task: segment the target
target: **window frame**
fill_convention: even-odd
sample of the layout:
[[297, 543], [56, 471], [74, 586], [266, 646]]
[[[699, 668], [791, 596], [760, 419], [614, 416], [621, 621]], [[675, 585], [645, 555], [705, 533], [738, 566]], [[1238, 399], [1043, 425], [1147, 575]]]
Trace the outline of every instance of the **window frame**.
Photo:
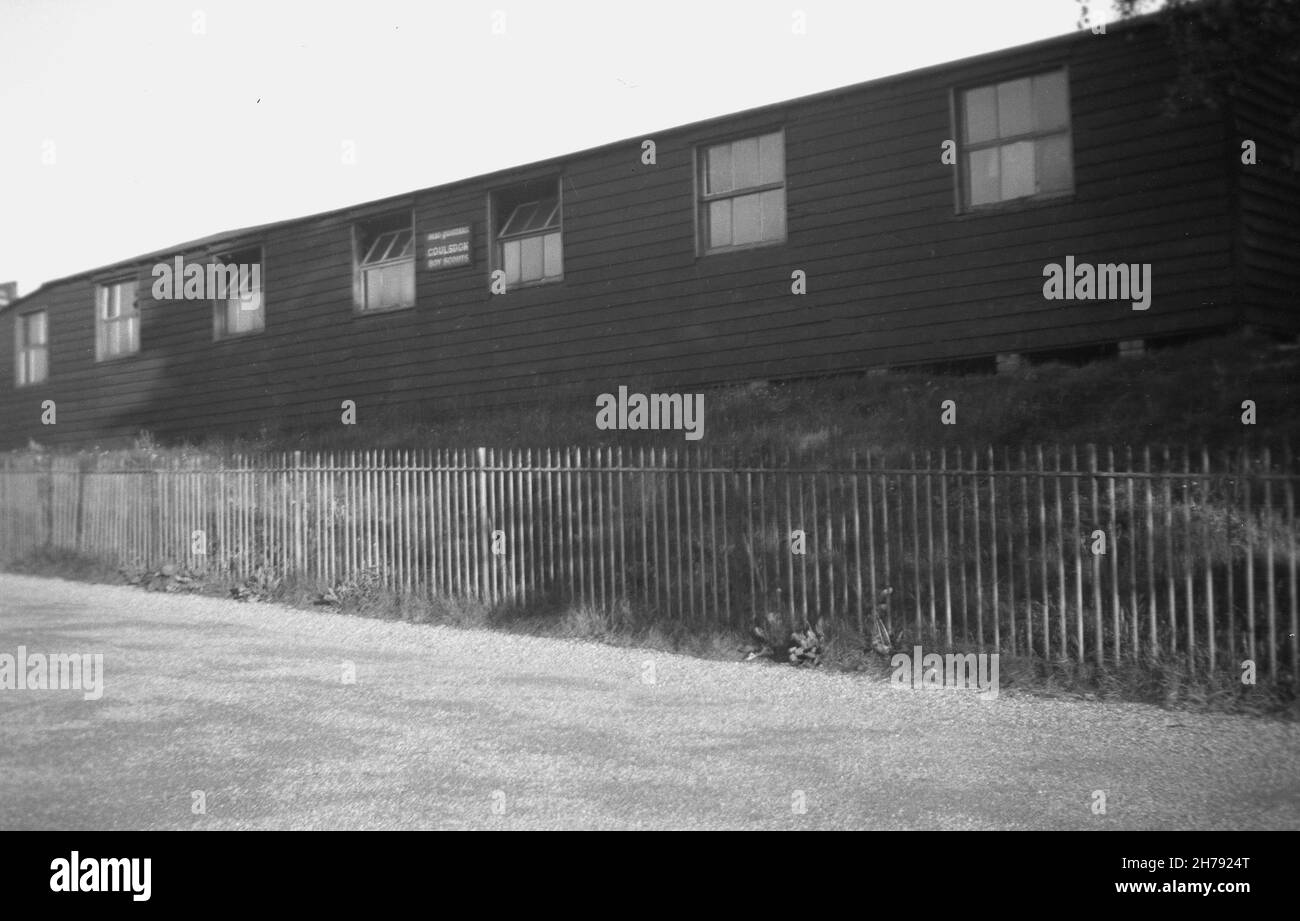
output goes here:
[[[417, 249], [415, 211], [413, 207], [378, 213], [370, 217], [354, 220], [352, 224], [353, 266], [353, 315], [368, 316], [412, 309], [418, 304]], [[411, 301], [376, 307], [367, 307], [368, 271], [409, 264], [411, 283]], [[364, 261], [368, 253], [378, 240], [389, 233], [410, 232], [409, 257], [399, 256], [380, 260], [368, 265]], [[408, 217], [409, 225], [400, 225], [401, 216]]]
[[[560, 273], [533, 279], [521, 279], [515, 282], [506, 281], [506, 291], [560, 283], [565, 281], [567, 270], [564, 241], [564, 214], [563, 175], [539, 177], [492, 190], [489, 194], [490, 260], [489, 275], [498, 270], [506, 272], [504, 245], [508, 242], [537, 238], [542, 240], [551, 235], [559, 236]], [[533, 189], [539, 189], [548, 184], [553, 184], [555, 206], [552, 213], [557, 221], [553, 228], [548, 224], [539, 230], [504, 234], [504, 229], [519, 209], [527, 205], [551, 200], [543, 195], [533, 196]], [[508, 214], [503, 214], [501, 199], [504, 195], [515, 201]], [[543, 273], [545, 270], [545, 243], [543, 242]]]
[[[1063, 62], [1047, 66], [1041, 64], [1008, 72], [998, 76], [952, 87], [950, 93], [950, 110], [953, 135], [957, 141], [958, 157], [954, 195], [954, 208], [957, 215], [981, 214], [1057, 203], [1076, 195], [1073, 118], [1071, 94], [1072, 80], [1069, 64]], [[969, 153], [998, 148], [1015, 142], [1064, 136], [1070, 152], [1070, 182], [1068, 188], [1022, 196], [981, 204], [970, 204], [970, 184], [967, 178]], [[1002, 84], [1060, 72], [1065, 80], [1064, 112], [1065, 125], [1063, 129], [1024, 132], [970, 144], [964, 142], [967, 130], [964, 102], [967, 94], [977, 90], [996, 87]]]
[[[96, 363], [128, 359], [142, 353], [142, 317], [139, 273], [128, 276], [122, 275], [107, 276], [95, 283], [93, 307], [95, 338], [95, 359]], [[107, 290], [119, 288], [127, 283], [134, 286], [135, 294], [131, 307], [133, 316], [124, 319], [134, 319], [133, 341], [134, 349], [110, 353], [106, 351], [107, 338], [104, 331], [108, 323], [121, 323], [124, 318], [119, 295], [118, 302], [118, 316], [111, 318], [104, 318], [102, 296]]]
[[[48, 381], [50, 377], [50, 345], [49, 312], [47, 307], [43, 306], [15, 313], [15, 388], [25, 388], [37, 386]], [[31, 317], [41, 315], [44, 335], [42, 341], [36, 345], [29, 343], [26, 333], [26, 323]], [[28, 354], [37, 351], [38, 347], [43, 354], [43, 375], [38, 379], [24, 379], [28, 373], [29, 364], [27, 360]]]
[[[780, 125], [736, 133], [697, 143], [694, 147], [693, 167], [694, 183], [694, 224], [697, 258], [785, 245], [789, 240], [789, 176], [785, 125]], [[785, 217], [783, 224], [783, 233], [780, 239], [764, 240], [721, 247], [710, 247], [706, 216], [709, 202], [758, 194], [777, 189], [784, 190]], [[723, 193], [706, 193], [705, 174], [708, 168], [707, 152], [709, 148], [750, 139], [757, 139], [774, 134], [779, 136], [782, 155], [782, 180], [778, 183], [763, 183]]]
[[213, 309], [213, 341], [217, 342], [235, 339], [241, 339], [266, 333], [266, 293], [265, 248], [264, 244], [258, 243], [213, 254], [210, 259], [238, 262], [235, 257], [252, 253], [257, 255], [256, 264], [260, 266], [259, 275], [260, 287], [258, 292], [260, 301], [258, 311], [261, 317], [261, 325], [254, 329], [233, 332], [227, 331], [228, 317], [227, 312], [231, 298], [221, 299], [214, 297], [210, 299]]

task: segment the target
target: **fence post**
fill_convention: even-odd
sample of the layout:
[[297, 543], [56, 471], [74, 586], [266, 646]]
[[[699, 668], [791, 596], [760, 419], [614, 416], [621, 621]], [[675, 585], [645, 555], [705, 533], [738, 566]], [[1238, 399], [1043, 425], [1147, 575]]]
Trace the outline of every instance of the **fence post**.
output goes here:
[[[474, 552], [471, 556], [475, 570], [473, 583], [476, 587], [480, 600], [493, 601], [490, 591], [491, 581], [489, 568], [485, 563], [483, 539], [486, 534], [490, 541], [491, 526], [491, 514], [487, 492], [487, 447], [477, 447], [476, 452], [477, 468], [476, 487], [478, 526], [479, 533], [473, 536]], [[491, 549], [489, 545], [485, 550], [489, 561]]]
[[86, 480], [86, 467], [90, 460], [83, 455], [78, 457], [77, 470], [77, 494], [75, 512], [75, 549], [79, 552], [83, 551], [84, 511]]
[[42, 478], [44, 498], [43, 503], [43, 525], [45, 536], [45, 545], [52, 548], [54, 544], [54, 458], [51, 454], [46, 460]]

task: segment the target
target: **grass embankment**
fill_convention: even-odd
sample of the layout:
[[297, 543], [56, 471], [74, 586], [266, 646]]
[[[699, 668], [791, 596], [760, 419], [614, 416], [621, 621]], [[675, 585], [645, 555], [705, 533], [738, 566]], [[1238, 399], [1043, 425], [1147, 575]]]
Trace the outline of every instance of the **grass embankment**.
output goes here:
[[[914, 370], [789, 382], [765, 382], [705, 391], [705, 430], [703, 442], [686, 442], [680, 432], [626, 432], [597, 430], [595, 392], [549, 394], [531, 406], [458, 412], [453, 406], [415, 422], [407, 412], [369, 424], [252, 435], [243, 439], [207, 441], [196, 446], [224, 450], [393, 450], [454, 447], [665, 446], [725, 446], [751, 456], [761, 451], [846, 455], [851, 450], [921, 451], [946, 447], [1023, 447], [1034, 444], [1183, 445], [1228, 448], [1251, 442], [1276, 446], [1300, 437], [1300, 352], [1265, 339], [1238, 335], [1201, 341], [1125, 359], [1116, 358], [1075, 366], [1058, 363], [1035, 364], [1013, 373], [956, 375]], [[957, 403], [956, 425], [941, 424], [941, 404], [948, 399]], [[1257, 423], [1244, 426], [1242, 402], [1254, 401]], [[620, 382], [638, 390], [636, 380], [611, 383], [612, 393]]]
[[[706, 444], [726, 445], [745, 455], [793, 453], [843, 457], [849, 450], [903, 452], [962, 446], [1022, 447], [1030, 444], [1208, 445], [1215, 450], [1249, 444], [1279, 445], [1294, 440], [1300, 426], [1297, 405], [1300, 353], [1260, 339], [1232, 337], [1080, 366], [1047, 363], [1006, 375], [947, 375], [917, 371], [813, 381], [753, 384], [706, 393]], [[158, 587], [312, 606], [331, 591], [339, 609], [361, 615], [584, 639], [732, 660], [742, 657], [751, 637], [723, 630], [697, 628], [627, 612], [612, 619], [594, 611], [551, 601], [523, 609], [390, 593], [375, 582], [338, 586], [277, 582], [242, 585], [208, 574], [187, 583], [119, 571], [115, 565], [61, 551], [43, 551], [6, 563], [12, 571], [104, 582], [146, 582]], [[595, 428], [594, 395], [554, 396], [533, 407], [447, 414], [422, 421], [285, 433], [163, 447], [144, 437], [131, 453], [143, 463], [160, 455], [306, 450], [402, 450], [445, 447], [682, 446], [680, 432], [601, 432]], [[1241, 685], [1231, 673], [1193, 673], [1182, 663], [1165, 660], [1109, 668], [1002, 656], [1002, 686], [1050, 694], [1113, 697], [1208, 709], [1296, 714], [1296, 700], [1289, 688]], [[888, 658], [869, 651], [870, 641], [842, 623], [826, 639], [823, 667], [889, 676]], [[940, 424], [940, 404], [946, 399], [957, 403], [958, 425]], [[1257, 424], [1242, 425], [1243, 400], [1255, 403]]]

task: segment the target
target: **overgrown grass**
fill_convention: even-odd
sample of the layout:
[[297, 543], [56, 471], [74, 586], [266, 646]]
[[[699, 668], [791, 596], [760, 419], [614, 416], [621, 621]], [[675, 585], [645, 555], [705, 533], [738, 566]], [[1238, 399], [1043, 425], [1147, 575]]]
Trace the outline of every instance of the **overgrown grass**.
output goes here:
[[[921, 370], [715, 388], [706, 392], [705, 445], [726, 447], [745, 457], [792, 455], [842, 461], [852, 451], [889, 451], [894, 456], [956, 446], [1019, 450], [1037, 444], [1151, 445], [1167, 443], [1232, 448], [1249, 442], [1274, 446], [1294, 441], [1299, 431], [1300, 353], [1264, 339], [1241, 335], [1207, 340], [1130, 359], [1098, 361], [1080, 367], [1047, 363], [1004, 375], [953, 375]], [[595, 428], [595, 391], [548, 391], [530, 406], [489, 409], [450, 406], [366, 410], [369, 424], [316, 430], [285, 428], [165, 444], [145, 433], [116, 458], [145, 469], [166, 458], [202, 458], [266, 452], [404, 450], [479, 446], [517, 448], [622, 446], [629, 449], [688, 446], [680, 432], [602, 432]], [[607, 615], [551, 598], [522, 609], [391, 593], [379, 581], [347, 595], [336, 607], [358, 615], [585, 639], [720, 658], [737, 658], [748, 637], [724, 628], [693, 628], [626, 607]], [[1295, 714], [1295, 700], [1288, 688], [1242, 687], [1235, 676], [1158, 659], [1111, 668], [1033, 660], [1016, 663], [1003, 656], [1012, 688], [1149, 701], [1160, 705]], [[1270, 534], [1282, 566], [1292, 535], [1277, 520], [1240, 516], [1217, 492], [1195, 502], [1156, 493], [1152, 511], [1158, 529], [1167, 509], [1185, 537], [1181, 542], [1158, 531], [1151, 555], [1157, 580], [1208, 564], [1219, 581], [1232, 566], [1240, 569], [1247, 537], [1257, 549]], [[41, 551], [10, 562], [10, 570], [93, 581], [123, 581], [115, 566], [62, 551]], [[829, 635], [824, 663], [830, 668], [888, 675], [888, 666], [850, 626], [838, 624]], [[332, 586], [289, 581], [246, 586], [253, 595], [310, 607]], [[901, 541], [895, 563], [900, 605], [911, 575], [932, 565], [928, 552]], [[1120, 534], [1141, 532], [1142, 516], [1120, 497], [1115, 521]], [[746, 598], [749, 582], [736, 544], [733, 572], [732, 598]], [[950, 512], [965, 511], [983, 486], [949, 492]], [[1005, 500], [998, 507], [998, 533], [1014, 533], [1019, 524]], [[774, 560], [782, 548], [776, 543], [758, 548], [763, 585]], [[236, 584], [208, 577], [201, 590], [227, 596]], [[947, 399], [957, 404], [957, 425], [942, 425], [939, 407]], [[1255, 402], [1257, 424], [1242, 425], [1242, 401]], [[1038, 541], [1028, 542], [1029, 572], [1039, 573]], [[958, 566], [971, 566], [970, 551], [954, 545]], [[692, 547], [695, 560], [705, 561], [704, 547]], [[766, 604], [765, 590], [749, 607]]]
[[[356, 616], [594, 642], [728, 661], [742, 660], [752, 638], [730, 629], [692, 627], [682, 622], [651, 617], [626, 606], [610, 615], [591, 607], [545, 598], [527, 606], [491, 605], [472, 599], [452, 599], [393, 591], [374, 581], [346, 593], [305, 579], [265, 581], [260, 599], [306, 609], [331, 610]], [[1003, 654], [1000, 658], [1000, 693], [1145, 702], [1171, 709], [1252, 714], [1289, 720], [1300, 720], [1300, 703], [1289, 684], [1242, 684], [1235, 672], [1191, 667], [1181, 659], [1154, 658], [1103, 667], [1091, 662], [1056, 657], [1052, 660]], [[108, 584], [159, 584], [105, 560], [70, 551], [44, 549], [0, 562], [1, 571]], [[874, 680], [888, 680], [892, 671], [889, 657], [873, 652], [867, 639], [846, 623], [828, 625], [821, 666], [829, 671], [857, 673]], [[236, 582], [192, 573], [194, 579], [179, 590], [230, 598]], [[945, 649], [926, 644], [926, 652], [971, 652], [970, 648]], [[321, 605], [322, 596], [333, 590], [338, 604]]]
[[[847, 457], [850, 451], [917, 452], [962, 446], [1013, 448], [1050, 443], [1115, 445], [1187, 444], [1231, 448], [1249, 441], [1272, 445], [1295, 442], [1300, 433], [1300, 352], [1262, 337], [1235, 334], [1163, 349], [1134, 358], [1101, 360], [1078, 366], [1055, 363], [1032, 365], [1010, 374], [949, 374], [917, 369], [792, 381], [768, 381], [706, 389], [704, 446], [728, 448], [750, 458], [764, 453]], [[546, 389], [527, 405], [484, 408], [439, 401], [431, 405], [365, 406], [365, 423], [306, 430], [289, 418], [278, 428], [263, 426], [235, 435], [214, 435], [163, 444], [147, 434], [133, 447], [142, 454], [202, 452], [219, 454], [341, 450], [404, 450], [458, 447], [527, 448], [621, 446], [628, 449], [690, 446], [678, 431], [601, 431], [594, 426], [598, 390], [614, 391], [619, 384], [646, 391], [677, 389], [634, 380], [611, 380], [607, 388]], [[957, 403], [957, 424], [942, 425], [939, 406], [947, 399]], [[1242, 425], [1243, 400], [1256, 403], [1256, 424]], [[121, 441], [103, 445], [114, 450], [133, 446]]]

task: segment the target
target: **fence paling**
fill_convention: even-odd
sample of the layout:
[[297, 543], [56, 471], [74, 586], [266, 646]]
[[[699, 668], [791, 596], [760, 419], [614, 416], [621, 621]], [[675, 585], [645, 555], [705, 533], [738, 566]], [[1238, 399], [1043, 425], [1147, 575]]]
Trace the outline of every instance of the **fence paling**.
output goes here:
[[[769, 610], [795, 627], [822, 617], [869, 632], [877, 613], [895, 635], [905, 626], [908, 640], [997, 649], [1113, 666], [1155, 655], [1176, 656], [1210, 672], [1251, 658], [1270, 679], [1297, 672], [1297, 564], [1292, 453], [1230, 454], [1151, 452], [1100, 453], [1090, 444], [1082, 465], [1076, 448], [1017, 453], [943, 451], [891, 465], [884, 456], [849, 457], [847, 466], [795, 464], [790, 454], [748, 465], [713, 450], [599, 448], [544, 451], [452, 450], [249, 456], [216, 466], [206, 459], [168, 459], [149, 466], [117, 465], [112, 458], [6, 458], [0, 466], [0, 550], [11, 557], [45, 546], [96, 555], [127, 565], [156, 567], [166, 562], [234, 579], [298, 577], [337, 585], [370, 570], [390, 589], [512, 605], [560, 597], [619, 617], [630, 610], [706, 626], [739, 626]], [[1093, 545], [1097, 530], [1105, 534], [1104, 553]]]

